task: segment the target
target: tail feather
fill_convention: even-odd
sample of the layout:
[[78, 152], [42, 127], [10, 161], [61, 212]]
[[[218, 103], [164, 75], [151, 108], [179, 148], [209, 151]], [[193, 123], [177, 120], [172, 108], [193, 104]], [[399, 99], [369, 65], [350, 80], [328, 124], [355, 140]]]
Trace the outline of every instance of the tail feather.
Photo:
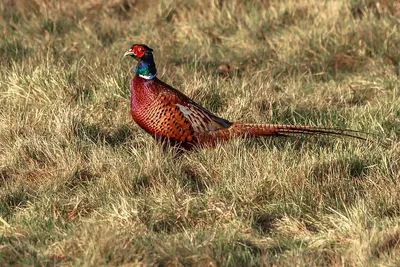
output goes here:
[[261, 136], [276, 136], [299, 135], [312, 135], [316, 134], [323, 135], [350, 137], [362, 140], [367, 140], [366, 136], [371, 134], [365, 132], [348, 129], [332, 128], [318, 127], [298, 125], [290, 125], [268, 124], [260, 124], [238, 123], [233, 123], [230, 129], [231, 133], [236, 136], [260, 137]]

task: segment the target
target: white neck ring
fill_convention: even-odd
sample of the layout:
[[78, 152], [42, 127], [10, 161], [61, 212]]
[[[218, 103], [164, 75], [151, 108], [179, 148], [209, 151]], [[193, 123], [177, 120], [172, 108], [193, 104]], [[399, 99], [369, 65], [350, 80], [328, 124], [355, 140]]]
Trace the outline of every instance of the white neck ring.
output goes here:
[[149, 75], [145, 75], [139, 74], [140, 77], [144, 79], [149, 80], [154, 79], [156, 77], [157, 73]]

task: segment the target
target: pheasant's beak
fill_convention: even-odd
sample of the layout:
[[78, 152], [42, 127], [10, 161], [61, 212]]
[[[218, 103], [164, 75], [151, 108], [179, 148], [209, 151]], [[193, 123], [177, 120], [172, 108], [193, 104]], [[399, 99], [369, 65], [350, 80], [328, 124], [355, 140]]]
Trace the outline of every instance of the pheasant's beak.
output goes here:
[[126, 53], [125, 51], [124, 58], [127, 56], [136, 56], [135, 52], [131, 49], [129, 49]]

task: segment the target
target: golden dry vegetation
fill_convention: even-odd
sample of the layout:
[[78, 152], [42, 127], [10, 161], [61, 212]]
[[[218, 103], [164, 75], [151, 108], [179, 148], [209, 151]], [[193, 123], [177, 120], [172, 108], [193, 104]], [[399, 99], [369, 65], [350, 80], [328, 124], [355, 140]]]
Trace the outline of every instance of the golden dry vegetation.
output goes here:
[[[74, 1], [6, 0], [0, 2], [0, 261], [2, 266], [36, 265], [87, 266], [121, 265], [132, 266], [314, 266], [395, 266], [400, 260], [400, 81], [400, 2], [396, 0], [338, 0], [176, 1], [102, 0]], [[122, 56], [132, 43], [145, 43], [154, 49], [160, 78], [184, 92], [212, 111], [232, 121], [263, 122], [345, 127], [374, 133], [376, 142], [324, 137], [235, 140], [212, 149], [205, 149], [177, 157], [173, 151], [164, 151], [131, 120], [129, 110], [129, 85], [134, 73], [134, 60], [122, 60]], [[383, 146], [378, 140], [392, 139]]]

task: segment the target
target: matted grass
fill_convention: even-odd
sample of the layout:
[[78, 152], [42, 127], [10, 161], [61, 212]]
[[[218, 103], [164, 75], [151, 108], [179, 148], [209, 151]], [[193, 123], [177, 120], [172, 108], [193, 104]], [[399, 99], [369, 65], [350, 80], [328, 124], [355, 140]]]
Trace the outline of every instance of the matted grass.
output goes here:
[[[400, 148], [399, 144], [400, 120], [400, 5], [398, 1], [260, 1], [131, 1], [127, 0], [77, 1], [6, 0], [0, 4], [0, 265], [81, 265], [244, 266], [255, 265], [392, 266], [398, 264], [400, 257]], [[135, 62], [121, 58], [132, 43], [145, 43], [154, 49], [160, 78], [181, 90], [212, 111], [232, 121], [284, 123], [343, 127], [375, 133], [377, 142], [371, 143], [345, 138], [277, 138], [246, 141], [238, 140], [178, 157], [171, 151], [164, 151], [131, 120], [129, 110], [129, 86]], [[393, 139], [384, 146], [378, 143], [386, 138]]]

